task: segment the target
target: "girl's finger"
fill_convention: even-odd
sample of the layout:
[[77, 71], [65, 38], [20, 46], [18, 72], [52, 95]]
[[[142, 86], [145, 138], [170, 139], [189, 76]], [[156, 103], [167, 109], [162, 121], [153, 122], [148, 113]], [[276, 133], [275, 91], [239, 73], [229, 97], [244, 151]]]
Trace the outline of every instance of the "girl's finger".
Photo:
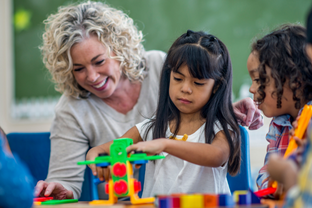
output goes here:
[[87, 166], [92, 170], [92, 173], [95, 177], [97, 174], [96, 165], [95, 164], [91, 164]]
[[103, 169], [105, 168], [97, 167], [98, 177], [102, 182], [104, 179], [104, 174]]

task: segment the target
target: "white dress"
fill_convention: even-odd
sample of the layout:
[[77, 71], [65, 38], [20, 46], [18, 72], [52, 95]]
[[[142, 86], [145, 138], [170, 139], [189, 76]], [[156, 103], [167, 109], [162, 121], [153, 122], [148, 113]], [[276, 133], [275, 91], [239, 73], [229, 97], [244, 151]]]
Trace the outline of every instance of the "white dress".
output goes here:
[[[227, 194], [231, 194], [227, 180], [227, 163], [222, 167], [215, 168], [197, 165], [186, 161], [171, 155], [163, 151], [160, 155], [164, 155], [166, 159], [161, 159], [153, 161], [149, 161], [146, 166], [145, 179], [142, 197], [151, 197], [160, 194], [168, 195], [174, 193], [204, 193]], [[194, 133], [188, 136], [187, 142], [205, 143], [204, 124]], [[136, 125], [142, 138], [146, 129], [147, 125], [143, 125], [150, 120], [146, 118], [146, 120]], [[214, 126], [215, 135], [216, 134], [223, 129], [217, 121]], [[148, 132], [147, 140], [152, 140], [152, 130]], [[172, 135], [168, 126], [166, 134], [166, 138]], [[179, 139], [183, 137], [182, 135], [175, 136]]]

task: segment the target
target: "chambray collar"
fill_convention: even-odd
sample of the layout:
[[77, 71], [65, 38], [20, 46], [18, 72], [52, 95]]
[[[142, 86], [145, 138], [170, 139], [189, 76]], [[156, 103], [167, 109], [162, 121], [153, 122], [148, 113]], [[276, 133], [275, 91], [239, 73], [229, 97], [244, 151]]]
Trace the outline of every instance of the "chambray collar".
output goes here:
[[277, 125], [279, 126], [288, 127], [286, 126], [291, 127], [292, 127], [291, 120], [291, 116], [288, 114], [283, 115], [274, 117], [273, 118], [272, 122]]
[[[286, 115], [276, 116], [278, 117], [273, 117], [273, 118], [272, 122], [276, 124], [277, 125], [286, 127], [287, 126], [292, 128], [291, 120], [291, 116], [288, 114], [284, 114]], [[308, 105], [312, 105], [312, 100], [307, 103]], [[300, 115], [302, 111], [303, 108], [301, 108], [298, 115]]]

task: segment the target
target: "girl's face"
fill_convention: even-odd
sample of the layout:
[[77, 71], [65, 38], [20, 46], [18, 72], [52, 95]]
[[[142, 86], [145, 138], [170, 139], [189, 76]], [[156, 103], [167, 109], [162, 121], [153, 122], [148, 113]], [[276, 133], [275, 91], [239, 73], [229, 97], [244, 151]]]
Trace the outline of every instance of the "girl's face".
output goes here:
[[189, 73], [189, 69], [187, 65], [182, 65], [177, 72], [171, 71], [170, 79], [169, 94], [170, 98], [175, 105], [179, 110], [181, 114], [185, 114], [189, 115], [194, 114], [200, 114], [200, 111], [204, 105], [208, 102], [212, 94], [213, 88], [215, 81], [212, 79], [199, 79], [195, 78]]
[[260, 85], [258, 68], [260, 64], [257, 52], [252, 52], [249, 56], [247, 62], [247, 68], [250, 76], [252, 80], [252, 84], [249, 90], [254, 96], [253, 100], [257, 104], [259, 109], [263, 112], [265, 116], [269, 117], [273, 117], [278, 116], [285, 114], [290, 114], [293, 118], [297, 118], [298, 111], [295, 107], [295, 101], [293, 101], [293, 94], [292, 90], [288, 86], [288, 82], [286, 81], [283, 88], [284, 91], [281, 100], [282, 104], [281, 108], [277, 108], [277, 98], [275, 94], [271, 94], [276, 90], [275, 84], [275, 80], [271, 77], [271, 68], [266, 65], [266, 72], [269, 77], [269, 83], [265, 87], [265, 91], [266, 95], [262, 103], [258, 103], [259, 94], [258, 89]]
[[[106, 47], [100, 42], [96, 36], [93, 35], [74, 45], [73, 45], [70, 51], [72, 57], [73, 65], [73, 74], [78, 84], [85, 89], [100, 98], [103, 99], [110, 97], [114, 93], [116, 89], [120, 84], [121, 73], [120, 64], [117, 60], [108, 58], [108, 51]], [[112, 53], [109, 55], [113, 56], [116, 54]]]

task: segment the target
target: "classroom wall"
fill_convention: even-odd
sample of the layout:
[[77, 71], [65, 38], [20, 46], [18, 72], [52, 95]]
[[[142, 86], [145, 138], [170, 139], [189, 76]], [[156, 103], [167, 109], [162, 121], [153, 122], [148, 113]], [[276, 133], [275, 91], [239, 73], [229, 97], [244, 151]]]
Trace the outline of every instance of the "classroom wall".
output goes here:
[[13, 53], [13, 38], [11, 21], [12, 11], [12, 0], [0, 0], [0, 26], [1, 30], [0, 35], [0, 61], [1, 65], [0, 70], [0, 125], [4, 130], [5, 132], [20, 131], [49, 131], [52, 119], [53, 118], [47, 118], [34, 120], [28, 119], [13, 119], [10, 115], [13, 102], [14, 89], [14, 85], [13, 80], [14, 80]]

